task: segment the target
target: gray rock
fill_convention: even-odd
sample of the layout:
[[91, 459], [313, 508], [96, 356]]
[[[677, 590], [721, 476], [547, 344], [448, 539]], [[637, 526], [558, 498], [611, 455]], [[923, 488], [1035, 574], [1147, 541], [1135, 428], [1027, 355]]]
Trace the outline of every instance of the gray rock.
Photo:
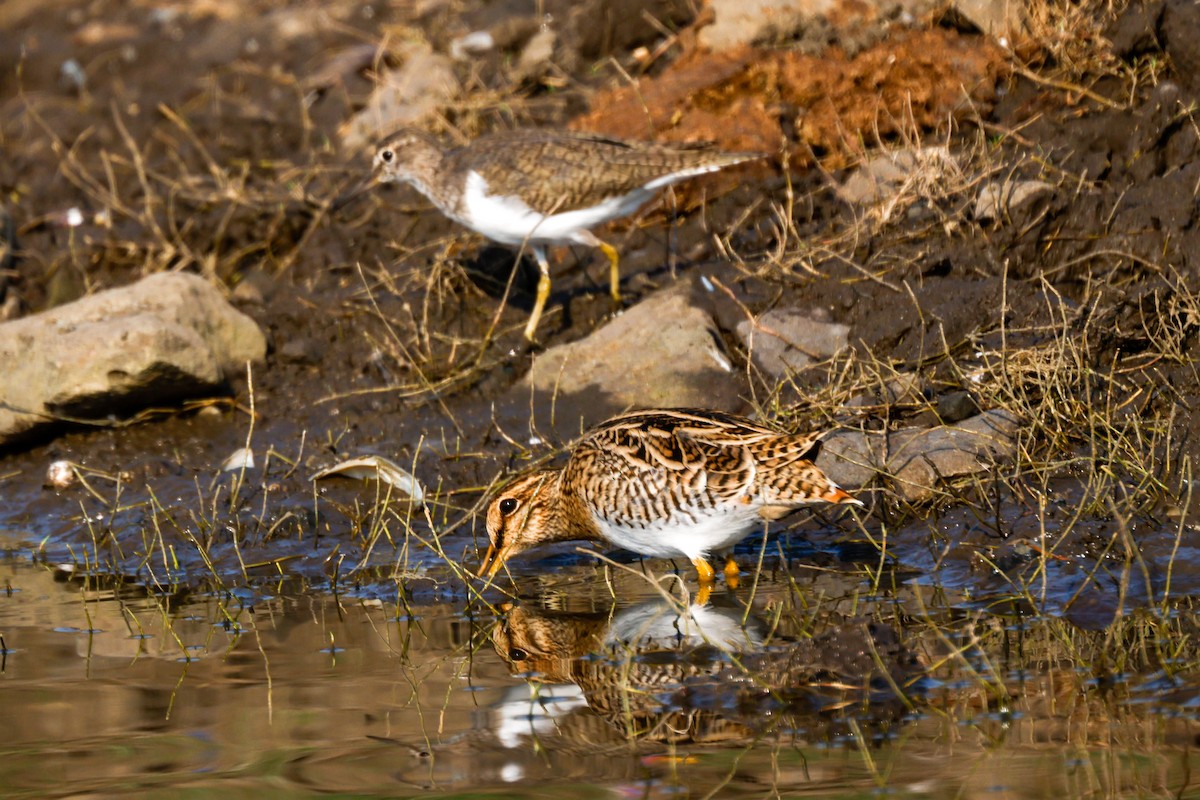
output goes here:
[[1024, 4], [1010, 0], [953, 0], [952, 6], [956, 12], [985, 34], [991, 36], [1007, 46], [1013, 42], [1014, 38], [1025, 32], [1026, 28], [1025, 8]]
[[317, 340], [306, 337], [291, 338], [278, 349], [278, 357], [282, 361], [303, 365], [315, 364], [321, 360], [321, 349]]
[[974, 217], [977, 221], [986, 223], [991, 222], [1002, 223], [1014, 219], [1019, 223], [1023, 222], [1023, 218], [1037, 200], [1053, 194], [1055, 188], [1050, 184], [1042, 181], [1030, 180], [996, 182], [987, 184], [981, 190], [974, 207]]
[[852, 52], [854, 44], [866, 38], [881, 37], [898, 22], [915, 21], [939, 5], [937, 0], [707, 0], [704, 6], [712, 11], [714, 20], [699, 31], [699, 43], [704, 47], [716, 51], [759, 42], [773, 42], [805, 38], [805, 31], [817, 30], [821, 39], [828, 39], [831, 27], [836, 33], [832, 40]]
[[949, 424], [962, 421], [979, 413], [980, 409], [973, 396], [968, 391], [955, 391], [938, 397], [936, 405], [936, 413], [941, 422]]
[[838, 196], [845, 202], [858, 205], [871, 205], [882, 201], [892, 196], [908, 179], [917, 164], [916, 154], [910, 150], [901, 150], [876, 156], [861, 165], [848, 175], [844, 182], [836, 188]]
[[172, 402], [222, 385], [233, 375], [241, 374], [247, 361], [262, 361], [266, 351], [266, 340], [254, 321], [229, 305], [218, 289], [199, 276], [180, 273], [158, 273], [126, 287], [104, 291], [36, 315], [0, 324], [0, 445], [12, 443], [33, 431], [64, 419], [101, 419], [156, 403]]
[[686, 282], [651, 295], [583, 340], [551, 348], [535, 359], [529, 372], [510, 393], [508, 401], [528, 414], [531, 394], [555, 400], [555, 428], [568, 437], [618, 411], [632, 408], [696, 406], [728, 410], [740, 409], [744, 383], [725, 353], [711, 315], [692, 304]]
[[496, 37], [489, 31], [482, 30], [471, 32], [458, 37], [451, 41], [448, 48], [450, 56], [456, 61], [464, 61], [486, 53], [490, 51], [497, 46]]
[[753, 42], [765, 35], [772, 18], [793, 9], [798, 4], [797, 0], [712, 0], [707, 6], [712, 9], [714, 21], [700, 30], [699, 39], [702, 46], [718, 51]]
[[349, 151], [357, 151], [373, 144], [385, 135], [405, 126], [420, 126], [434, 119], [438, 112], [459, 92], [460, 87], [449, 56], [432, 52], [428, 45], [421, 43], [407, 45], [406, 59], [401, 68], [383, 71], [376, 88], [361, 111], [345, 123], [339, 131], [342, 147]]
[[867, 484], [880, 472], [884, 459], [885, 441], [883, 435], [855, 430], [839, 430], [823, 438], [821, 450], [816, 463], [828, 477], [840, 486], [850, 491], [857, 489]]
[[1015, 438], [1021, 422], [1015, 415], [1003, 410], [993, 410], [978, 415], [958, 425], [903, 429], [889, 434], [848, 430], [836, 431], [825, 438], [817, 463], [830, 478], [849, 491], [859, 488], [881, 473], [890, 477], [893, 490], [908, 502], [920, 502], [933, 498], [941, 480], [984, 472], [1014, 458], [1016, 450]]
[[884, 471], [891, 477], [895, 491], [911, 503], [926, 500], [933, 496], [941, 480], [973, 474], [993, 469], [995, 465], [1012, 459], [1016, 452], [1016, 435], [1021, 423], [1017, 416], [1004, 410], [991, 410], [953, 426], [940, 426], [922, 430], [912, 429], [897, 431], [889, 437], [890, 454]]
[[871, 158], [848, 175], [844, 182], [836, 187], [836, 193], [845, 202], [863, 206], [892, 205], [905, 195], [910, 201], [947, 184], [962, 174], [956, 157], [944, 146], [932, 146], [915, 149], [907, 149], [884, 152]]
[[557, 34], [552, 28], [546, 27], [534, 34], [522, 49], [512, 73], [512, 80], [517, 83], [538, 78], [547, 73], [551, 68], [557, 40]]
[[798, 309], [777, 309], [766, 312], [754, 321], [744, 319], [737, 325], [736, 333], [758, 367], [771, 376], [782, 377], [798, 372], [811, 365], [835, 355], [849, 344], [849, 326], [817, 319], [811, 315]]

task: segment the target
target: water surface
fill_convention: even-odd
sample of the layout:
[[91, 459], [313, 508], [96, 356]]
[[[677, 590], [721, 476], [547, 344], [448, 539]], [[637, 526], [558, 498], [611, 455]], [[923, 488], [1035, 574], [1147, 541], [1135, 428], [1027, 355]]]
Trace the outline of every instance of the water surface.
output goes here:
[[[1186, 674], [1113, 675], [1103, 684], [1094, 664], [1063, 662], [1064, 654], [1093, 655], [1105, 645], [1057, 619], [970, 616], [933, 590], [908, 586], [891, 602], [869, 600], [861, 574], [813, 570], [715, 595], [704, 607], [662, 592], [641, 576], [577, 566], [561, 572], [553, 589], [490, 607], [464, 600], [415, 605], [395, 583], [340, 597], [288, 580], [233, 592], [150, 595], [141, 586], [80, 578], [19, 555], [3, 561], [0, 625], [8, 651], [3, 660], [4, 725], [0, 727], [0, 780], [8, 797], [99, 795], [278, 797], [333, 793], [348, 796], [453, 796], [480, 790], [528, 797], [766, 797], [811, 793], [849, 797], [882, 789], [909, 796], [1188, 796], [1196, 773], [1197, 694]], [[619, 590], [613, 602], [605, 577]]]

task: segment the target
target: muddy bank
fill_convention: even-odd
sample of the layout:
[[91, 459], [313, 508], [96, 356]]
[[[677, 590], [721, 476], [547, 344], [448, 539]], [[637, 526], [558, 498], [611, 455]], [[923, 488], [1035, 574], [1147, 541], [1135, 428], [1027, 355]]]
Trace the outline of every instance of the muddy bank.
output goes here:
[[[864, 490], [872, 511], [852, 526], [799, 517], [789, 522], [790, 539], [874, 545], [889, 530], [888, 558], [951, 582], [989, 583], [984, 565], [1018, 564], [1026, 540], [1088, 586], [1092, 558], [1130, 551], [1113, 531], [1139, 531], [1136, 547], [1154, 568], [1143, 590], [1104, 602], [1098, 617], [1162, 590], [1180, 536], [1190, 535], [1194, 309], [1191, 85], [1154, 59], [1176, 40], [1174, 10], [1065, 20], [1078, 34], [1112, 38], [1086, 67], [1069, 61], [1074, 43], [1037, 41], [1037, 15], [1015, 54], [958, 18], [917, 17], [814, 55], [810, 46], [764, 50], [762, 40], [707, 54], [688, 37], [704, 25], [670, 3], [643, 9], [676, 33], [630, 33], [615, 25], [593, 42], [587, 17], [566, 14], [544, 61], [533, 59], [537, 31], [484, 5], [451, 15], [446, 8], [283, 7], [242, 28], [243, 14], [128, 8], [104, 20], [68, 3], [44, 19], [14, 11], [9, 96], [2, 124], [16, 155], [1, 167], [19, 247], [4, 276], [4, 306], [20, 317], [159, 270], [199, 272], [265, 331], [269, 350], [264, 364], [227, 378], [228, 399], [193, 410], [65, 425], [2, 458], [3, 526], [11, 548], [72, 562], [84, 548], [100, 569], [166, 583], [275, 570], [331, 581], [401, 562], [466, 596], [453, 568], [477, 558], [477, 507], [487, 488], [574, 438], [587, 425], [630, 405], [708, 404], [798, 427], [834, 427], [859, 437], [830, 453]], [[333, 215], [324, 204], [365, 169], [363, 155], [334, 147], [381, 89], [383, 71], [411, 71], [432, 53], [454, 81], [426, 122], [452, 139], [499, 127], [552, 124], [771, 152], [764, 164], [689, 185], [670, 200], [602, 232], [621, 251], [626, 310], [613, 320], [600, 264], [591, 252], [558, 252], [541, 350], [520, 346], [537, 270], [450, 224], [411, 190], [382, 190]], [[426, 510], [366, 483], [311, 480], [319, 470], [347, 457], [383, 455], [412, 471], [432, 497]], [[686, 347], [640, 353], [673, 296]], [[995, 413], [1016, 422], [1000, 441], [959, 447], [957, 433]], [[61, 489], [43, 488], [50, 463], [67, 462], [76, 480]], [[609, 55], [631, 75], [619, 80], [585, 66]], [[249, 445], [255, 467], [221, 472], [231, 456]], [[937, 442], [958, 460], [942, 463], [911, 443]], [[471, 52], [473, 30], [494, 35], [487, 52]], [[1192, 568], [1176, 565], [1173, 587], [1190, 587]], [[383, 34], [407, 30], [421, 50]], [[1150, 76], [1122, 96], [1122, 79]], [[504, 54], [529, 54], [521, 70]]]

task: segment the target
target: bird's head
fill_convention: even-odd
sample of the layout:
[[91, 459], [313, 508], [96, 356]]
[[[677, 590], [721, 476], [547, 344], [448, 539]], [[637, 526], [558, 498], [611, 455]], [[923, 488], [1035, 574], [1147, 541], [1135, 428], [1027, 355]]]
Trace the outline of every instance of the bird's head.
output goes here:
[[354, 187], [335, 198], [330, 204], [330, 212], [337, 212], [378, 185], [391, 182], [411, 182], [424, 183], [436, 170], [443, 153], [436, 140], [428, 134], [414, 129], [406, 129], [391, 136], [376, 149], [369, 175]]
[[377, 148], [372, 163], [371, 180], [373, 184], [409, 181], [427, 171], [429, 165], [436, 162], [441, 156], [441, 149], [437, 141], [427, 133], [413, 129], [405, 129], [389, 138]]
[[521, 477], [504, 487], [489, 503], [486, 518], [486, 527], [489, 540], [489, 547], [478, 575], [490, 579], [496, 574], [509, 558], [536, 545], [561, 539], [562, 527], [558, 506], [559, 500], [558, 473], [552, 470], [540, 470]]

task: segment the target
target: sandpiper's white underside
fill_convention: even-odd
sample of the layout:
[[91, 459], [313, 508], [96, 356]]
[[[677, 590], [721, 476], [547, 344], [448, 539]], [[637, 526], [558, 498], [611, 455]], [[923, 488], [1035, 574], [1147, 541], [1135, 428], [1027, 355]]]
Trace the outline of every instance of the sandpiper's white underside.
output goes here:
[[652, 557], [672, 558], [685, 557], [692, 560], [727, 550], [743, 539], [757, 526], [763, 523], [755, 503], [736, 503], [717, 509], [706, 510], [699, 520], [693, 521], [681, 514], [645, 527], [624, 526], [599, 518], [595, 520], [603, 536], [613, 544], [628, 550]]
[[490, 195], [487, 181], [478, 172], [472, 171], [467, 174], [463, 198], [463, 211], [454, 216], [457, 221], [492, 240], [509, 245], [581, 244], [594, 246], [598, 243], [589, 228], [632, 214], [649, 200], [657, 189], [690, 176], [715, 171], [718, 167], [698, 167], [659, 178], [628, 194], [610, 198], [594, 206], [556, 213], [544, 214], [532, 208], [519, 197]]

